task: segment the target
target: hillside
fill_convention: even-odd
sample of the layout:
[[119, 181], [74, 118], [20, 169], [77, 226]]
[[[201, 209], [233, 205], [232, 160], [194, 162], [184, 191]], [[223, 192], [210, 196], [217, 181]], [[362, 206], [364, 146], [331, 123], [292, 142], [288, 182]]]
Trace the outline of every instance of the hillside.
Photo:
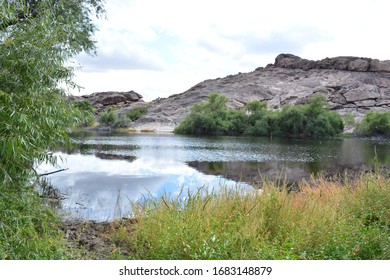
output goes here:
[[150, 107], [147, 114], [131, 125], [137, 129], [173, 130], [185, 117], [194, 103], [205, 100], [211, 92], [220, 92], [229, 98], [229, 106], [235, 108], [242, 108], [248, 101], [257, 100], [266, 100], [269, 108], [275, 108], [287, 104], [304, 104], [310, 96], [316, 93], [323, 93], [334, 110], [343, 115], [351, 113], [358, 122], [365, 113], [371, 110], [390, 110], [390, 61], [380, 61], [376, 59], [353, 57], [343, 57], [327, 58], [317, 61], [308, 60], [289, 54], [280, 54], [276, 58], [274, 63], [247, 73], [240, 73], [222, 78], [207, 80], [203, 81], [182, 93], [173, 95], [167, 98], [157, 99], [149, 103]]

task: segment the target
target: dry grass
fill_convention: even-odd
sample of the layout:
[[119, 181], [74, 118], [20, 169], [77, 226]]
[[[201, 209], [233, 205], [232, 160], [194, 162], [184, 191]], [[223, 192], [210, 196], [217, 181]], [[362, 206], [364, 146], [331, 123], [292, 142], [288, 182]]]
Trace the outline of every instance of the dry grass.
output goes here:
[[116, 232], [115, 239], [134, 253], [132, 257], [136, 259], [390, 259], [389, 235], [390, 221], [390, 182], [388, 178], [375, 175], [362, 175], [359, 179], [342, 183], [338, 181], [328, 181], [322, 178], [317, 179], [313, 185], [306, 182], [300, 183], [300, 192], [290, 192], [285, 188], [278, 188], [273, 183], [265, 184], [262, 193], [244, 193], [239, 190], [229, 190], [223, 187], [217, 192], [209, 192], [201, 189], [196, 193], [174, 198], [167, 195], [159, 199], [150, 198], [134, 206], [138, 223], [133, 226], [132, 235], [127, 234], [124, 230]]

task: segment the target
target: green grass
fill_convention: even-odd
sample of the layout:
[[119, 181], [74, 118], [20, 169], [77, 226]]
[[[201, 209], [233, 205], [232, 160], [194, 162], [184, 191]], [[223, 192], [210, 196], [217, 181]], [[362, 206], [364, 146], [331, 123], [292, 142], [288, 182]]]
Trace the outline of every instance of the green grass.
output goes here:
[[200, 191], [195, 194], [188, 194], [184, 200], [167, 196], [157, 199], [148, 199], [143, 203], [135, 204], [137, 223], [128, 228], [119, 228], [112, 236], [112, 241], [131, 252], [130, 257], [134, 259], [298, 259], [306, 260], [321, 259], [390, 259], [389, 231], [390, 227], [390, 179], [374, 175], [363, 175], [360, 179], [342, 183], [318, 179], [313, 187], [304, 182], [300, 185], [300, 192], [290, 192], [276, 187], [271, 183], [265, 186], [261, 194], [245, 194], [239, 191], [226, 190], [215, 192]]
[[38, 195], [36, 191], [30, 190], [23, 190], [8, 188], [7, 189], [0, 185], [0, 259], [21, 259], [25, 260], [32, 259], [64, 259], [68, 258], [66, 251], [65, 244], [62, 239], [63, 236], [57, 226], [57, 218], [50, 209], [44, 205], [42, 200]]
[[[240, 189], [230, 190], [224, 188], [220, 191], [208, 191], [202, 188], [196, 193], [181, 194], [180, 198], [166, 195], [159, 199], [146, 197], [143, 202], [134, 203], [135, 217], [131, 222], [120, 222], [110, 230], [104, 233], [105, 242], [110, 248], [108, 255], [95, 255], [100, 258], [117, 259], [267, 259], [293, 259], [310, 260], [315, 259], [348, 260], [361, 259], [390, 260], [390, 178], [381, 175], [363, 174], [359, 179], [353, 180], [348, 179], [329, 181], [320, 178], [311, 183], [301, 182], [300, 191], [290, 192], [285, 188], [279, 188], [272, 182], [265, 185], [262, 192], [244, 193]], [[0, 259], [71, 259], [92, 258], [95, 252], [83, 256], [83, 251], [66, 244], [58, 227], [58, 219], [53, 212], [44, 205], [42, 200], [35, 191], [27, 190], [6, 189], [0, 185]]]

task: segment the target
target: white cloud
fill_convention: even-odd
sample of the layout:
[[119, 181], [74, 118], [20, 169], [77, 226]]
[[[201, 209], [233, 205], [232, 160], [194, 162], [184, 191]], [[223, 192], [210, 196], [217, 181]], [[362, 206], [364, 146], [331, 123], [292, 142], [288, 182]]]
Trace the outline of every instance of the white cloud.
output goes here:
[[321, 59], [327, 57], [343, 55], [363, 56], [382, 59], [389, 59], [390, 40], [387, 34], [389, 2], [382, 0], [342, 1], [276, 0], [272, 1], [246, 0], [237, 1], [205, 0], [181, 1], [177, 0], [155, 1], [142, 0], [138, 1], [109, 0], [106, 5], [107, 20], [98, 20], [100, 31], [95, 35], [98, 42], [98, 57], [91, 57], [80, 56], [78, 61], [84, 65], [84, 69], [78, 73], [76, 81], [86, 88], [79, 94], [88, 94], [96, 91], [113, 90], [134, 90], [144, 96], [146, 101], [182, 92], [205, 79], [221, 77], [239, 72], [246, 72], [273, 62], [276, 55], [282, 52], [292, 53], [308, 59]]

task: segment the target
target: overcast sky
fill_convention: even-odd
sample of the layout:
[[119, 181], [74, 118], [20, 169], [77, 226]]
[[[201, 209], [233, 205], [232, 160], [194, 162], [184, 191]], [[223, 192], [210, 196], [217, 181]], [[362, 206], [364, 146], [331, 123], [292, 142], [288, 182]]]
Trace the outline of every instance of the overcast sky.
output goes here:
[[343, 55], [376, 58], [383, 60], [390, 59], [390, 0], [328, 0], [324, 1], [306, 0], [180, 0], [106, 0], [107, 18], [96, 21], [100, 31], [96, 32], [97, 50], [98, 54], [94, 57], [80, 55], [76, 61], [83, 67], [76, 75], [76, 82], [85, 89], [72, 93], [78, 95], [102, 91], [124, 91], [133, 90], [144, 96], [145, 101], [150, 101], [156, 98], [183, 92], [199, 82], [242, 72], [249, 72], [273, 62], [278, 53], [291, 53], [307, 59], [318, 59]]

